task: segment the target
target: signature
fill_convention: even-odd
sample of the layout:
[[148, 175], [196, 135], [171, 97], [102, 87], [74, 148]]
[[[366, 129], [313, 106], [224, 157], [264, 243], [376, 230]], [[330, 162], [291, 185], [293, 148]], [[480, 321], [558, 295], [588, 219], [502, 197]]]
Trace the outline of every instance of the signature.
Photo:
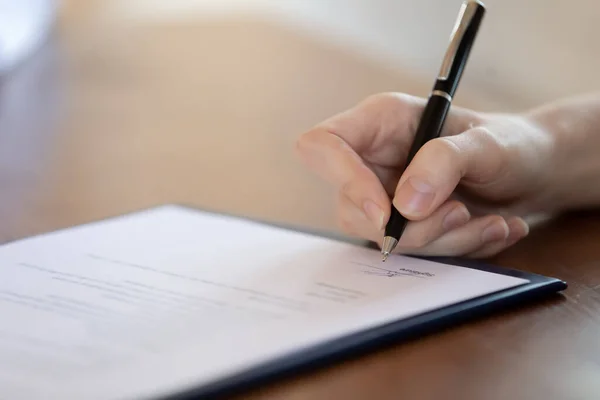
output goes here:
[[380, 267], [358, 262], [352, 262], [353, 264], [361, 266], [366, 268], [361, 270], [364, 274], [388, 277], [407, 276], [423, 279], [430, 277], [436, 276], [432, 273], [413, 270], [405, 268], [396, 269], [396, 270]]

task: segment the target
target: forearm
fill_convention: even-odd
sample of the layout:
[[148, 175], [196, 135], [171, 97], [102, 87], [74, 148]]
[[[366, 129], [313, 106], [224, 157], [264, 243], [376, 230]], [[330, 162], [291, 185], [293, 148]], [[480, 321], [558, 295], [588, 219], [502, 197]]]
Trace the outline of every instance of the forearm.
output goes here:
[[554, 211], [563, 211], [576, 209], [600, 207], [600, 93], [570, 98], [547, 104], [532, 110], [528, 114], [531, 118], [552, 136], [553, 145], [552, 164], [549, 168], [551, 186], [548, 190], [548, 208]]

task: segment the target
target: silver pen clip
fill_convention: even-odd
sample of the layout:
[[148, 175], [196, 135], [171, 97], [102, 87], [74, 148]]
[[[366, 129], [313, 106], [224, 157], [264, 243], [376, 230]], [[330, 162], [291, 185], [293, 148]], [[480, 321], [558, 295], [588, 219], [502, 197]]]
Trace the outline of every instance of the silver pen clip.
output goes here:
[[443, 80], [447, 80], [454, 62], [459, 47], [463, 39], [464, 35], [472, 20], [479, 5], [477, 1], [470, 0], [463, 3], [451, 34], [449, 45], [445, 54], [439, 74], [438, 79]]

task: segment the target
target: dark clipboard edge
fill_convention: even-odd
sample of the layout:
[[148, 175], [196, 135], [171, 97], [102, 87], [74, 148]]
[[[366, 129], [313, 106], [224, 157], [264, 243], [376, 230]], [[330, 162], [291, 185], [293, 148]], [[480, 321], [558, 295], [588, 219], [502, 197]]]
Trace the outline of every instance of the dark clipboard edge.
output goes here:
[[204, 386], [188, 389], [156, 400], [196, 400], [215, 399], [235, 395], [287, 378], [309, 372], [364, 355], [391, 345], [398, 344], [426, 335], [440, 332], [447, 329], [501, 310], [547, 297], [565, 288], [566, 284], [558, 280], [551, 279], [544, 281], [526, 284], [510, 289], [460, 303], [407, 319], [397, 321], [321, 344], [310, 349], [294, 353], [261, 365], [257, 365], [251, 369]]
[[[179, 392], [160, 397], [153, 397], [152, 400], [196, 400], [213, 399], [236, 394], [271, 383], [276, 380], [315, 370], [395, 344], [399, 344], [428, 334], [432, 334], [453, 327], [471, 320], [480, 318], [508, 308], [526, 304], [550, 296], [567, 288], [567, 283], [558, 279], [537, 274], [488, 264], [474, 260], [446, 257], [414, 257], [527, 279], [531, 282], [519, 286], [469, 300], [413, 317], [396, 321], [321, 344], [309, 349], [290, 354], [206, 385], [188, 388], [184, 388]], [[372, 243], [352, 239], [342, 235], [267, 221], [236, 214], [179, 203], [170, 203], [155, 205], [121, 214], [109, 216], [77, 225], [79, 227], [92, 225], [96, 223], [153, 211], [164, 206], [171, 206], [199, 212], [231, 217], [257, 223], [305, 233], [363, 246], [372, 247]], [[28, 236], [32, 238], [52, 233], [51, 231]], [[17, 242], [26, 238], [3, 241], [3, 244]], [[62, 231], [70, 228], [66, 227], [55, 231]]]
[[[209, 384], [183, 390], [154, 400], [195, 400], [214, 399], [239, 394], [282, 379], [329, 366], [341, 361], [352, 359], [387, 346], [412, 340], [424, 335], [432, 334], [503, 310], [537, 301], [555, 294], [567, 288], [567, 283], [559, 279], [519, 270], [502, 267], [475, 260], [449, 257], [414, 257], [453, 265], [527, 279], [529, 283], [465, 301], [406, 319], [399, 320], [317, 345], [309, 349], [295, 352]], [[321, 232], [283, 224], [279, 224], [213, 210], [201, 209], [189, 205], [176, 204], [176, 206], [191, 210], [233, 217], [258, 223], [371, 247], [372, 243], [355, 240], [327, 232]]]
[[565, 288], [565, 284], [558, 280], [550, 280], [545, 282], [531, 283], [460, 303], [411, 318], [397, 321], [378, 327], [370, 329], [313, 347], [309, 350], [290, 354], [262, 365], [258, 365], [249, 370], [207, 385], [182, 391], [159, 399], [160, 400], [194, 400], [215, 399], [238, 394], [287, 378], [330, 366], [336, 363], [358, 357], [394, 344], [400, 344], [424, 335], [432, 334], [493, 313], [511, 307], [547, 297]]

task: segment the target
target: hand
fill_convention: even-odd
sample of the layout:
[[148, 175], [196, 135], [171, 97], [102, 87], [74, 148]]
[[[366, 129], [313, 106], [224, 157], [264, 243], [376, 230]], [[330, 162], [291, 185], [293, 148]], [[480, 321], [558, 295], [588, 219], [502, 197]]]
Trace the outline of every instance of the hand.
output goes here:
[[330, 118], [302, 135], [297, 142], [297, 152], [308, 167], [333, 185], [339, 192], [337, 212], [339, 222], [346, 233], [368, 239], [381, 245], [385, 225], [389, 217], [391, 202], [410, 221], [396, 249], [404, 254], [482, 257], [491, 256], [514, 244], [527, 235], [529, 228], [523, 217], [542, 203], [549, 183], [548, 168], [552, 162], [553, 140], [547, 132], [523, 115], [485, 114], [453, 106], [447, 120], [441, 137], [430, 141], [419, 151], [406, 170], [401, 173], [426, 100], [402, 94], [380, 94], [368, 98], [353, 108]]

